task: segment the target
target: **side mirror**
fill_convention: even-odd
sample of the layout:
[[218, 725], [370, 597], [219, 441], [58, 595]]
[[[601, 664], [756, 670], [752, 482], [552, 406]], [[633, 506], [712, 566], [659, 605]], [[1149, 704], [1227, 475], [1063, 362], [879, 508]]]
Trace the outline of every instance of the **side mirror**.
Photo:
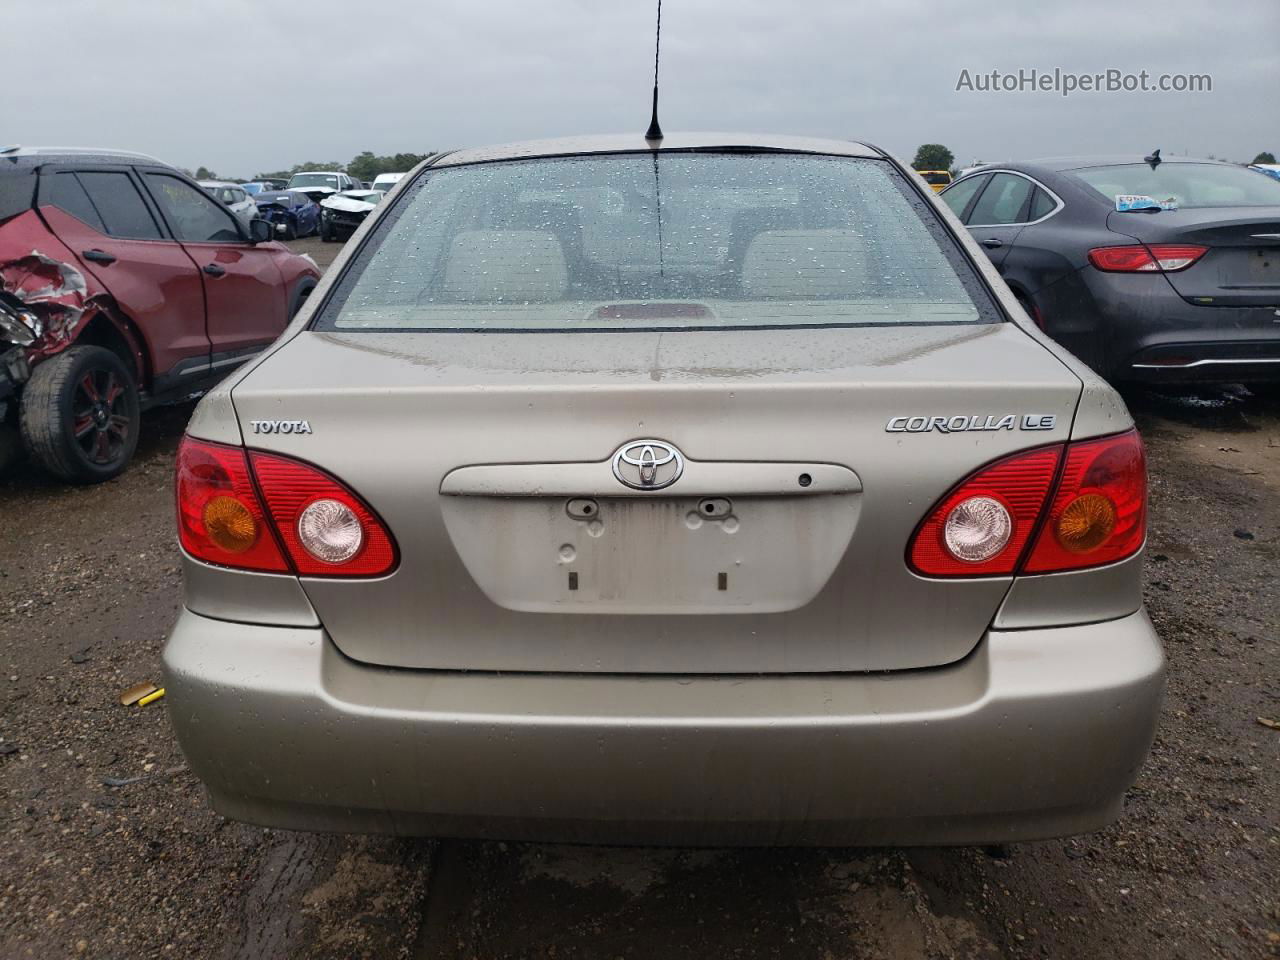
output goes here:
[[274, 235], [274, 228], [271, 222], [267, 220], [255, 217], [249, 221], [249, 235], [251, 243], [256, 244], [270, 241]]

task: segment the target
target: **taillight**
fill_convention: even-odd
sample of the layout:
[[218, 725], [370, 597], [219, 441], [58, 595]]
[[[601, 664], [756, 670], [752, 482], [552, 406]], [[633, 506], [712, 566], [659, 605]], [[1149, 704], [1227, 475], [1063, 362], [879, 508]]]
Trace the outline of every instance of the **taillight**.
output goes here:
[[180, 542], [187, 553], [200, 560], [217, 565], [270, 572], [289, 572], [289, 567], [270, 527], [255, 488], [244, 449], [184, 437], [177, 454], [176, 493]]
[[1040, 448], [1002, 459], [975, 472], [934, 507], [917, 529], [908, 550], [910, 567], [924, 576], [982, 576], [1060, 572], [1114, 563], [1139, 551], [1145, 539], [1146, 479], [1143, 447], [1135, 429], [1119, 435], [1069, 444], [1056, 485], [1063, 446]]
[[925, 576], [976, 576], [1005, 575], [1013, 573], [1040, 516], [1058, 468], [1063, 446], [1055, 445], [1016, 454], [985, 466], [964, 481], [938, 503], [917, 529], [908, 552], [911, 568]]
[[1109, 272], [1175, 272], [1189, 267], [1208, 251], [1207, 247], [1195, 245], [1163, 244], [1144, 245], [1131, 245], [1097, 247], [1088, 251], [1088, 258], [1095, 268]]
[[1111, 564], [1136, 553], [1144, 543], [1146, 528], [1146, 472], [1143, 446], [1135, 429], [1119, 435], [1071, 444], [1049, 513], [1024, 566], [1024, 573], [1046, 573]]
[[250, 454], [251, 463], [269, 512], [294, 567], [301, 575], [376, 576], [389, 572], [396, 565], [396, 549], [387, 529], [359, 497], [337, 480], [317, 467], [285, 457], [255, 451]]
[[396, 549], [387, 528], [348, 487], [316, 467], [291, 459], [186, 437], [180, 445], [177, 464], [177, 498], [180, 539], [183, 548], [196, 559], [221, 566], [262, 571], [335, 576], [376, 576], [389, 572], [396, 565]]

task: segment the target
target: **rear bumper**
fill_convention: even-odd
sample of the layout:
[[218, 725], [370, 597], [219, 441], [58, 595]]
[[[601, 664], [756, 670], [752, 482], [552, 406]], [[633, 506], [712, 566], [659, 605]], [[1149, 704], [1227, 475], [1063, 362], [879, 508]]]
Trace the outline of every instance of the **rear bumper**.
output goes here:
[[1188, 343], [1169, 343], [1149, 347], [1130, 357], [1128, 379], [1153, 385], [1233, 382], [1254, 383], [1280, 382], [1280, 339], [1269, 341], [1228, 341]]
[[1245, 382], [1280, 382], [1280, 306], [1197, 306], [1180, 297], [1163, 275], [1110, 274], [1086, 269], [1085, 275], [1103, 319], [1102, 335], [1109, 338], [1110, 376], [1117, 379], [1154, 384]]
[[320, 629], [254, 626], [214, 620], [183, 611], [164, 652], [167, 699], [180, 744], [219, 812], [236, 819], [284, 828], [568, 841], [695, 844], [921, 844], [1013, 841], [1092, 831], [1113, 819], [1150, 746], [1163, 689], [1163, 653], [1145, 612], [1085, 627], [989, 632], [971, 657], [948, 667], [891, 674], [715, 678], [462, 674], [368, 667], [343, 658]]

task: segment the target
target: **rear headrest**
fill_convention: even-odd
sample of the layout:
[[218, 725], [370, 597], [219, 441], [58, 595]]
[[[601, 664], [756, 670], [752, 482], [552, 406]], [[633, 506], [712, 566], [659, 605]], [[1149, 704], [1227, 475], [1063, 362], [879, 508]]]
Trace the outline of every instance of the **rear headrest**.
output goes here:
[[443, 295], [453, 301], [493, 303], [497, 302], [554, 301], [562, 299], [569, 283], [564, 253], [558, 238], [546, 232], [526, 230], [478, 230], [459, 233], [453, 242], [444, 272]]
[[800, 227], [799, 215], [793, 208], [778, 206], [773, 207], [747, 207], [734, 212], [731, 222], [729, 237], [729, 258], [732, 262], [740, 264], [744, 261], [746, 252], [752, 240], [762, 232]]
[[866, 239], [849, 229], [822, 229], [818, 230], [780, 230], [761, 233], [749, 245], [744, 260], [741, 285], [744, 296], [764, 298], [803, 298], [848, 296], [864, 287], [868, 269]]

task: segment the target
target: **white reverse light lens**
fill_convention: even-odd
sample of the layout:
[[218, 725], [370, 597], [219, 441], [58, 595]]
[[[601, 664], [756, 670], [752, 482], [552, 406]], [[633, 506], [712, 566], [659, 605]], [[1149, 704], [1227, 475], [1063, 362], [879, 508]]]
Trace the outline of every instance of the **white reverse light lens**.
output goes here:
[[297, 533], [302, 544], [311, 555], [322, 562], [338, 564], [348, 561], [360, 551], [364, 541], [364, 531], [358, 518], [352, 509], [342, 502], [332, 499], [321, 499], [313, 502], [304, 509], [297, 521]]
[[1008, 543], [1012, 533], [1012, 519], [1004, 505], [994, 498], [983, 496], [973, 496], [959, 503], [950, 511], [945, 521], [944, 540], [948, 550], [958, 560], [975, 563], [986, 561], [997, 555]]

